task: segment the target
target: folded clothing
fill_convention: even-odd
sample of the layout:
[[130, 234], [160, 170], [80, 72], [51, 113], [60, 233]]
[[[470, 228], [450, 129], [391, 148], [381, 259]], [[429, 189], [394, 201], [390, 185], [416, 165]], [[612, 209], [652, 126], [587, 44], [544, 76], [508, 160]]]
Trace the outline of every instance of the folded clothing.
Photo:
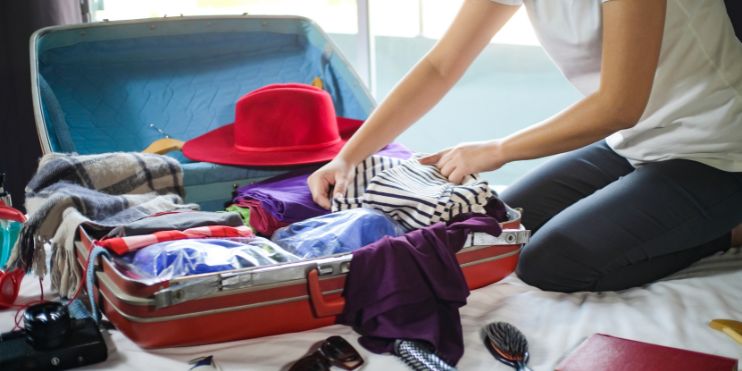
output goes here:
[[250, 212], [249, 208], [245, 207], [242, 207], [235, 204], [232, 204], [227, 207], [226, 208], [225, 210], [229, 212], [234, 212], [240, 215], [241, 218], [244, 225], [249, 227], [250, 226], [249, 222], [250, 218]]
[[157, 243], [117, 258], [117, 263], [125, 267], [128, 275], [142, 279], [151, 279], [164, 280], [183, 276], [244, 268], [270, 265], [289, 262], [298, 261], [297, 257], [268, 240], [260, 237], [252, 238], [232, 238], [228, 239], [214, 238], [177, 240]]
[[216, 225], [190, 228], [183, 231], [175, 230], [158, 231], [150, 234], [108, 238], [96, 241], [96, 245], [103, 247], [119, 255], [125, 254], [160, 242], [190, 239], [241, 237], [254, 237], [254, 234], [250, 228], [244, 225], [235, 227]]
[[350, 252], [379, 240], [386, 236], [398, 236], [406, 232], [399, 224], [378, 210], [360, 208], [325, 215], [305, 220], [277, 230], [271, 240], [300, 258], [313, 258], [326, 256], [334, 254]]
[[423, 165], [416, 159], [403, 160], [374, 155], [368, 158], [356, 166], [354, 176], [349, 182], [345, 194], [333, 199], [332, 210], [337, 211], [363, 207], [379, 209], [389, 215], [409, 230], [420, 228], [442, 221], [448, 221], [460, 214], [473, 213], [487, 214], [486, 206], [494, 194], [487, 181], [480, 180], [478, 175], [468, 175], [460, 186], [449, 182], [435, 166]]
[[307, 178], [311, 173], [303, 174], [289, 174], [273, 178], [267, 181], [253, 184], [239, 188], [233, 202], [238, 205], [245, 205], [244, 201], [257, 201], [262, 209], [274, 219], [285, 224], [289, 224], [327, 213], [329, 212], [314, 202], [308, 189]]
[[182, 211], [164, 212], [145, 217], [129, 223], [113, 228], [107, 235], [107, 237], [119, 237], [152, 234], [159, 231], [176, 230], [184, 230], [197, 227], [218, 225], [236, 227], [243, 225], [242, 219], [239, 214], [232, 212], [223, 212], [191, 211]]
[[260, 236], [270, 237], [277, 229], [288, 225], [287, 223], [277, 220], [274, 215], [264, 209], [260, 201], [251, 199], [240, 200], [236, 205], [242, 208], [247, 208], [249, 211], [249, 224]]
[[[267, 222], [269, 214], [277, 223], [290, 224], [317, 216], [327, 214], [329, 211], [321, 207], [314, 202], [306, 180], [320, 165], [303, 168], [294, 172], [240, 187], [235, 192], [233, 203], [240, 205], [245, 205], [242, 201], [253, 200], [258, 201], [263, 211], [264, 216], [261, 216], [263, 225], [276, 224]], [[377, 153], [390, 158], [397, 158], [406, 159], [412, 155], [411, 151], [403, 145], [393, 142]], [[253, 204], [251, 210], [257, 206]]]

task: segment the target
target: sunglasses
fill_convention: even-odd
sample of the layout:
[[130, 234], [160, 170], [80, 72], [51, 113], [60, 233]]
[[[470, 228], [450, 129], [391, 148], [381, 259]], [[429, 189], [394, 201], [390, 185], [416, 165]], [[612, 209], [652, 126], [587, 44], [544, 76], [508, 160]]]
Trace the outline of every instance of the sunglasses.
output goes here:
[[324, 340], [313, 345], [307, 355], [294, 362], [288, 369], [288, 371], [329, 371], [332, 365], [347, 370], [353, 370], [358, 368], [364, 363], [363, 359], [353, 346], [340, 336], [331, 336]]

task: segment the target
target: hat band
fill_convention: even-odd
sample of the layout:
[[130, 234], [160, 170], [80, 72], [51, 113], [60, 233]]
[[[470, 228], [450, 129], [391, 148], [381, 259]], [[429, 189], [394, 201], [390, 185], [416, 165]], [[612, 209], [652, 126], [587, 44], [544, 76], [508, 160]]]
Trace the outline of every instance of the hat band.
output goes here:
[[252, 152], [279, 152], [298, 151], [309, 150], [327, 147], [334, 145], [342, 141], [339, 137], [335, 139], [330, 141], [320, 143], [288, 146], [259, 147], [247, 146], [242, 146], [235, 143], [234, 146], [237, 149], [241, 151]]

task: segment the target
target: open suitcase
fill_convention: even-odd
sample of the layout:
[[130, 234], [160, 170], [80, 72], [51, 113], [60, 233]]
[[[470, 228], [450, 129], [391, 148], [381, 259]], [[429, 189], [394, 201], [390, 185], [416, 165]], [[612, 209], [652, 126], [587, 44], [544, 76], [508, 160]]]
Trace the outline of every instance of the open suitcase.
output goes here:
[[[306, 330], [332, 324], [345, 305], [341, 295], [347, 273], [352, 266], [352, 254], [347, 253], [297, 262], [176, 278], [151, 284], [147, 284], [127, 278], [108, 257], [100, 257], [95, 274], [96, 279], [97, 301], [101, 310], [114, 325], [136, 343], [145, 348], [191, 345], [257, 337]], [[509, 209], [509, 221], [502, 223], [503, 233], [496, 237], [481, 233], [473, 233], [457, 256], [470, 290], [496, 282], [512, 272], [516, 266], [522, 244], [528, 240], [529, 232], [520, 225], [520, 213]], [[81, 240], [77, 246], [78, 262], [84, 267], [88, 252], [95, 243], [85, 231], [81, 230]]]
[[[37, 126], [44, 151], [75, 152], [85, 154], [119, 151], [139, 151], [166, 134], [186, 140], [233, 121], [234, 104], [241, 95], [270, 83], [292, 82], [309, 83], [318, 78], [332, 97], [338, 116], [365, 120], [375, 103], [349, 65], [329, 39], [313, 22], [301, 17], [231, 16], [227, 17], [183, 17], [51, 27], [36, 32], [31, 39], [33, 89]], [[305, 330], [331, 324], [343, 307], [341, 294], [352, 257], [351, 253], [299, 262], [177, 278], [149, 285], [126, 278], [105, 256], [100, 258], [94, 271], [96, 302], [108, 319], [136, 343], [147, 348], [209, 343]], [[467, 247], [457, 255], [470, 288], [474, 289], [495, 282], [514, 270], [522, 244], [527, 241], [529, 233], [520, 224], [520, 213], [509, 209], [509, 220], [501, 224], [505, 232], [497, 237], [481, 234], [470, 235]], [[199, 203], [206, 210], [220, 210], [231, 193], [234, 183], [245, 184], [279, 174], [285, 170], [233, 167], [188, 161], [179, 154], [173, 154], [183, 165], [187, 201]], [[82, 229], [77, 247], [79, 263], [84, 264], [94, 240]]]

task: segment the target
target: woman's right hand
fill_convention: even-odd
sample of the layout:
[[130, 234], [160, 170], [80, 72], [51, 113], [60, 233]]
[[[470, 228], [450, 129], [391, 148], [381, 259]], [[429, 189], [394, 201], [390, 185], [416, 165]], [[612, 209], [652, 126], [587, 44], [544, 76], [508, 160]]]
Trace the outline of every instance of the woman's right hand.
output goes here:
[[340, 195], [344, 194], [349, 180], [355, 168], [355, 166], [337, 156], [336, 158], [314, 172], [308, 179], [308, 185], [311, 192], [313, 200], [322, 207], [329, 210], [331, 206], [330, 191], [335, 195]]

